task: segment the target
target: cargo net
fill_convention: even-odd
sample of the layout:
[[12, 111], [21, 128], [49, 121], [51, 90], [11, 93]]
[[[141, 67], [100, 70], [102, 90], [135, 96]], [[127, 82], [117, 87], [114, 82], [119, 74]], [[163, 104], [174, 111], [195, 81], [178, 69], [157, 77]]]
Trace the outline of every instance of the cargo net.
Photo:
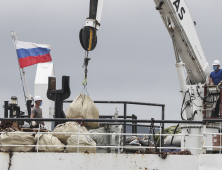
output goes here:
[[[142, 148], [138, 150], [134, 150], [134, 153], [141, 154], [157, 154], [163, 159], [165, 159], [167, 156], [167, 152], [163, 151], [160, 152], [160, 151], [157, 147], [160, 142], [159, 138], [155, 135], [155, 131], [154, 120], [152, 117], [152, 121], [150, 126], [149, 135], [145, 135], [140, 139], [139, 137], [135, 136], [127, 137], [126, 140], [126, 145], [137, 146], [146, 146], [151, 147], [147, 149], [143, 148]], [[126, 152], [133, 152], [133, 150], [131, 149], [126, 149]]]
[[[173, 155], [192, 155], [190, 151], [188, 150], [181, 151], [180, 147], [181, 145], [180, 140], [181, 142], [181, 138], [173, 135], [160, 138], [160, 132], [156, 133], [154, 124], [154, 120], [152, 117], [152, 121], [149, 127], [149, 135], [144, 135], [144, 136], [140, 138], [137, 136], [131, 136], [126, 138], [126, 146], [143, 146], [148, 147], [150, 148], [146, 148], [134, 149], [134, 150], [131, 148], [126, 150], [127, 153], [132, 152], [130, 153], [145, 154], [158, 154], [160, 158], [165, 159], [167, 159], [166, 158], [168, 154]], [[179, 127], [179, 123], [178, 125], [169, 127], [164, 129], [164, 133], [167, 134], [177, 134], [181, 133], [181, 129]], [[165, 147], [174, 147], [172, 148], [178, 147], [178, 149], [168, 149]], [[162, 150], [157, 147], [161, 147], [159, 146], [163, 146], [165, 149], [161, 151]], [[164, 143], [160, 144], [162, 139], [163, 142], [164, 140]]]

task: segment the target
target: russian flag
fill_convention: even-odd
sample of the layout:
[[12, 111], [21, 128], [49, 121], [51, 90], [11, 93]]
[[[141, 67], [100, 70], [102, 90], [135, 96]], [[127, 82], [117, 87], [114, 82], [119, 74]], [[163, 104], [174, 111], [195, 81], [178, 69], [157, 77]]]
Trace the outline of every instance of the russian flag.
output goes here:
[[16, 49], [18, 57], [19, 62], [20, 64], [20, 68], [21, 68], [33, 65], [39, 63], [43, 63], [47, 62], [52, 61], [50, 54], [50, 52], [52, 48], [50, 45], [44, 44], [38, 44], [30, 42], [26, 42], [18, 41], [16, 43]]

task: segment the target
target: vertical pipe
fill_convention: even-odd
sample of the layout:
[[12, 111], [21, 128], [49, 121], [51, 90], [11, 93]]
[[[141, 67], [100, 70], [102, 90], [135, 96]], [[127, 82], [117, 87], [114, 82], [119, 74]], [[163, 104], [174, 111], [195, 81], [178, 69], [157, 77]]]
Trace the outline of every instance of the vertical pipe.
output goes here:
[[220, 113], [220, 117], [222, 117], [222, 89], [220, 92], [220, 96], [219, 100], [220, 98], [220, 103], [219, 107], [220, 107], [219, 111]]
[[118, 155], [120, 152], [120, 135], [119, 133], [119, 137], [118, 148]]
[[16, 106], [16, 117], [19, 118], [20, 118], [20, 107], [18, 106]]
[[[133, 124], [132, 128], [133, 130], [133, 134], [134, 132], [136, 137], [137, 135], [136, 136], [137, 132], [137, 125], [136, 127], [137, 123], [138, 122], [134, 122], [131, 124]], [[137, 116], [133, 114], [132, 117], [133, 120], [137, 120]]]
[[[206, 102], [207, 101], [203, 100], [204, 110], [204, 120], [206, 117]], [[205, 84], [204, 89], [204, 100], [207, 94], [207, 86]]]
[[[220, 155], [221, 153], [221, 131], [220, 133]], [[220, 130], [221, 128], [221, 121], [220, 123]]]
[[[137, 135], [137, 126], [135, 126], [135, 132]], [[137, 120], [137, 116], [135, 114], [135, 120]], [[137, 122], [134, 123], [137, 125]]]
[[[61, 101], [62, 95], [63, 94], [55, 94], [55, 118], [61, 118], [62, 104], [62, 99]], [[62, 122], [55, 122], [55, 127], [59, 124]]]
[[182, 94], [182, 97], [184, 97], [184, 95], [188, 88], [187, 87], [186, 82], [186, 78], [184, 73], [184, 69], [185, 65], [183, 62], [180, 62], [175, 64], [176, 66], [176, 67], [179, 81]]
[[162, 137], [161, 133], [162, 135], [161, 130], [161, 122], [160, 124], [160, 153], [162, 149], [161, 148], [163, 146], [162, 143]]
[[10, 118], [13, 118], [13, 107], [10, 107]]
[[[132, 122], [132, 133], [135, 133], [135, 125], [134, 127], [135, 123], [136, 122]], [[136, 119], [135, 118], [133, 113], [132, 116], [132, 120]]]
[[[162, 120], [166, 119], [165, 118], [165, 106], [162, 106]], [[164, 135], [162, 139], [161, 137], [161, 145], [164, 146]], [[164, 134], [164, 123], [162, 123], [162, 134]]]
[[9, 101], [4, 101], [4, 118], [8, 118], [8, 112], [9, 106], [8, 105]]
[[[124, 131], [123, 141], [123, 145], [126, 146], [126, 134], [125, 136], [126, 130], [126, 122], [124, 122], [124, 129], [123, 133]], [[124, 103], [124, 120], [126, 120], [127, 112], [127, 105], [128, 104]], [[124, 150], [125, 152], [125, 149]]]
[[40, 132], [39, 134], [40, 130], [40, 123], [39, 125], [37, 135], [38, 135], [37, 142], [37, 154], [38, 152], [39, 142]]
[[[204, 154], [206, 154], [206, 148], [205, 147], [207, 139], [207, 134], [205, 134], [206, 132], [206, 121], [204, 125], [203, 123], [203, 140], [202, 145], [203, 143], [202, 149], [203, 147], [202, 152]], [[185, 139], [185, 136], [184, 137]]]
[[78, 144], [77, 153], [79, 153], [79, 138], [81, 125], [79, 124], [78, 123], [79, 128], [78, 139]]

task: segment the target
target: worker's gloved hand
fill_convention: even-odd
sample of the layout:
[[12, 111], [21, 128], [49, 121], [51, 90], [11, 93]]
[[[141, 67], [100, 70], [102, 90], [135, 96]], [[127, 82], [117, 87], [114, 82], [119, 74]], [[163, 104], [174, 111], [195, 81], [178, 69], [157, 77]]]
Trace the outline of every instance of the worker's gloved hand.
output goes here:
[[36, 125], [37, 125], [35, 121], [32, 121], [31, 124], [34, 128]]

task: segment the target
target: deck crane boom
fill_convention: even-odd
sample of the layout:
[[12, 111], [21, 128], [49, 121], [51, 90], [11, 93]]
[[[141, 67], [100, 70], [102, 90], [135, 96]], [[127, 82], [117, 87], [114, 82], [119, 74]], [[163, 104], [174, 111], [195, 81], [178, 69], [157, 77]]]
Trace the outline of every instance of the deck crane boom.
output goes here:
[[[210, 117], [214, 114], [212, 114], [217, 102], [217, 100], [222, 93], [219, 86], [208, 86], [209, 82], [210, 68], [205, 56], [196, 31], [195, 27], [195, 23], [193, 20], [188, 7], [185, 0], [154, 0], [156, 8], [159, 12], [164, 23], [172, 39], [174, 49], [176, 58], [176, 66], [181, 89], [183, 100], [181, 111], [181, 118], [185, 120], [197, 120], [201, 121]], [[182, 135], [183, 134], [195, 134], [204, 135], [204, 133], [217, 133], [221, 127], [217, 123], [213, 123], [207, 126], [205, 125], [199, 125], [195, 124], [189, 125], [185, 123], [180, 125]], [[188, 148], [195, 145], [197, 148], [201, 147], [202, 143], [208, 143], [204, 138], [200, 140], [196, 138], [189, 137], [181, 141], [181, 146]], [[196, 150], [192, 150], [192, 153], [201, 153], [201, 151]], [[184, 70], [186, 70], [187, 77], [185, 77]], [[207, 149], [211, 150], [211, 148], [205, 148], [205, 154]]]
[[[209, 82], [210, 68], [205, 56], [200, 42], [195, 27], [195, 23], [192, 18], [191, 14], [185, 0], [154, 0], [156, 8], [159, 12], [164, 23], [172, 39], [176, 60], [176, 66], [183, 99], [181, 111], [181, 118], [184, 120], [191, 120], [202, 121], [204, 118], [211, 117], [212, 111], [215, 107], [219, 94], [222, 96], [219, 86], [213, 86], [215, 87], [208, 86]], [[97, 41], [96, 31], [99, 30], [102, 11], [103, 0], [90, 0], [90, 4], [89, 17], [87, 18], [85, 27], [80, 30], [80, 41], [82, 46], [87, 52], [92, 50], [95, 48]], [[217, 132], [216, 126], [219, 126], [215, 123], [207, 126], [206, 125], [188, 124], [186, 122], [180, 125], [182, 134], [198, 134], [203, 136], [203, 132], [208, 132], [213, 133]], [[188, 137], [181, 141], [181, 146], [188, 147], [193, 146], [197, 148], [201, 147], [204, 140], [200, 140], [196, 138]], [[196, 154], [200, 153], [200, 150], [192, 150], [192, 153]]]
[[[204, 96], [204, 90], [203, 86], [207, 84], [207, 80], [209, 79], [210, 72], [210, 68], [204, 53], [197, 33], [195, 28], [195, 24], [193, 20], [190, 12], [185, 0], [154, 0], [156, 8], [159, 12], [164, 23], [172, 39], [173, 45], [174, 50], [176, 58], [176, 66], [183, 99], [183, 103], [181, 111], [181, 118], [185, 120], [203, 120], [203, 111], [205, 106], [203, 104]], [[89, 16], [86, 20], [85, 28], [84, 26], [80, 32], [80, 40], [81, 44], [86, 51], [90, 51], [94, 49], [96, 45], [97, 41], [97, 37], [96, 32], [100, 28], [100, 24], [102, 12], [103, 2], [105, 0], [90, 0]], [[208, 98], [209, 101], [213, 99]]]
[[191, 84], [191, 85], [199, 83], [205, 83], [207, 77], [210, 73], [210, 68], [205, 56], [200, 42], [195, 28], [195, 24], [193, 20], [188, 7], [185, 0], [154, 0], [157, 7], [156, 8], [159, 12], [164, 23], [172, 39], [175, 52], [176, 59], [176, 63], [184, 63], [187, 74], [187, 84]]
[[[159, 12], [164, 23], [172, 39], [176, 60], [176, 66], [183, 99], [183, 102], [181, 110], [181, 118], [187, 120], [203, 120], [203, 112], [207, 113], [206, 112], [206, 105], [204, 95], [204, 90], [203, 86], [209, 83], [210, 68], [202, 48], [195, 26], [196, 23], [193, 20], [190, 12], [185, 0], [154, 0], [156, 8]], [[208, 100], [211, 105], [211, 111], [207, 111], [210, 115], [212, 113], [212, 109], [214, 106], [215, 100], [212, 101], [212, 97], [209, 97]], [[186, 71], [186, 76], [184, 75]]]

